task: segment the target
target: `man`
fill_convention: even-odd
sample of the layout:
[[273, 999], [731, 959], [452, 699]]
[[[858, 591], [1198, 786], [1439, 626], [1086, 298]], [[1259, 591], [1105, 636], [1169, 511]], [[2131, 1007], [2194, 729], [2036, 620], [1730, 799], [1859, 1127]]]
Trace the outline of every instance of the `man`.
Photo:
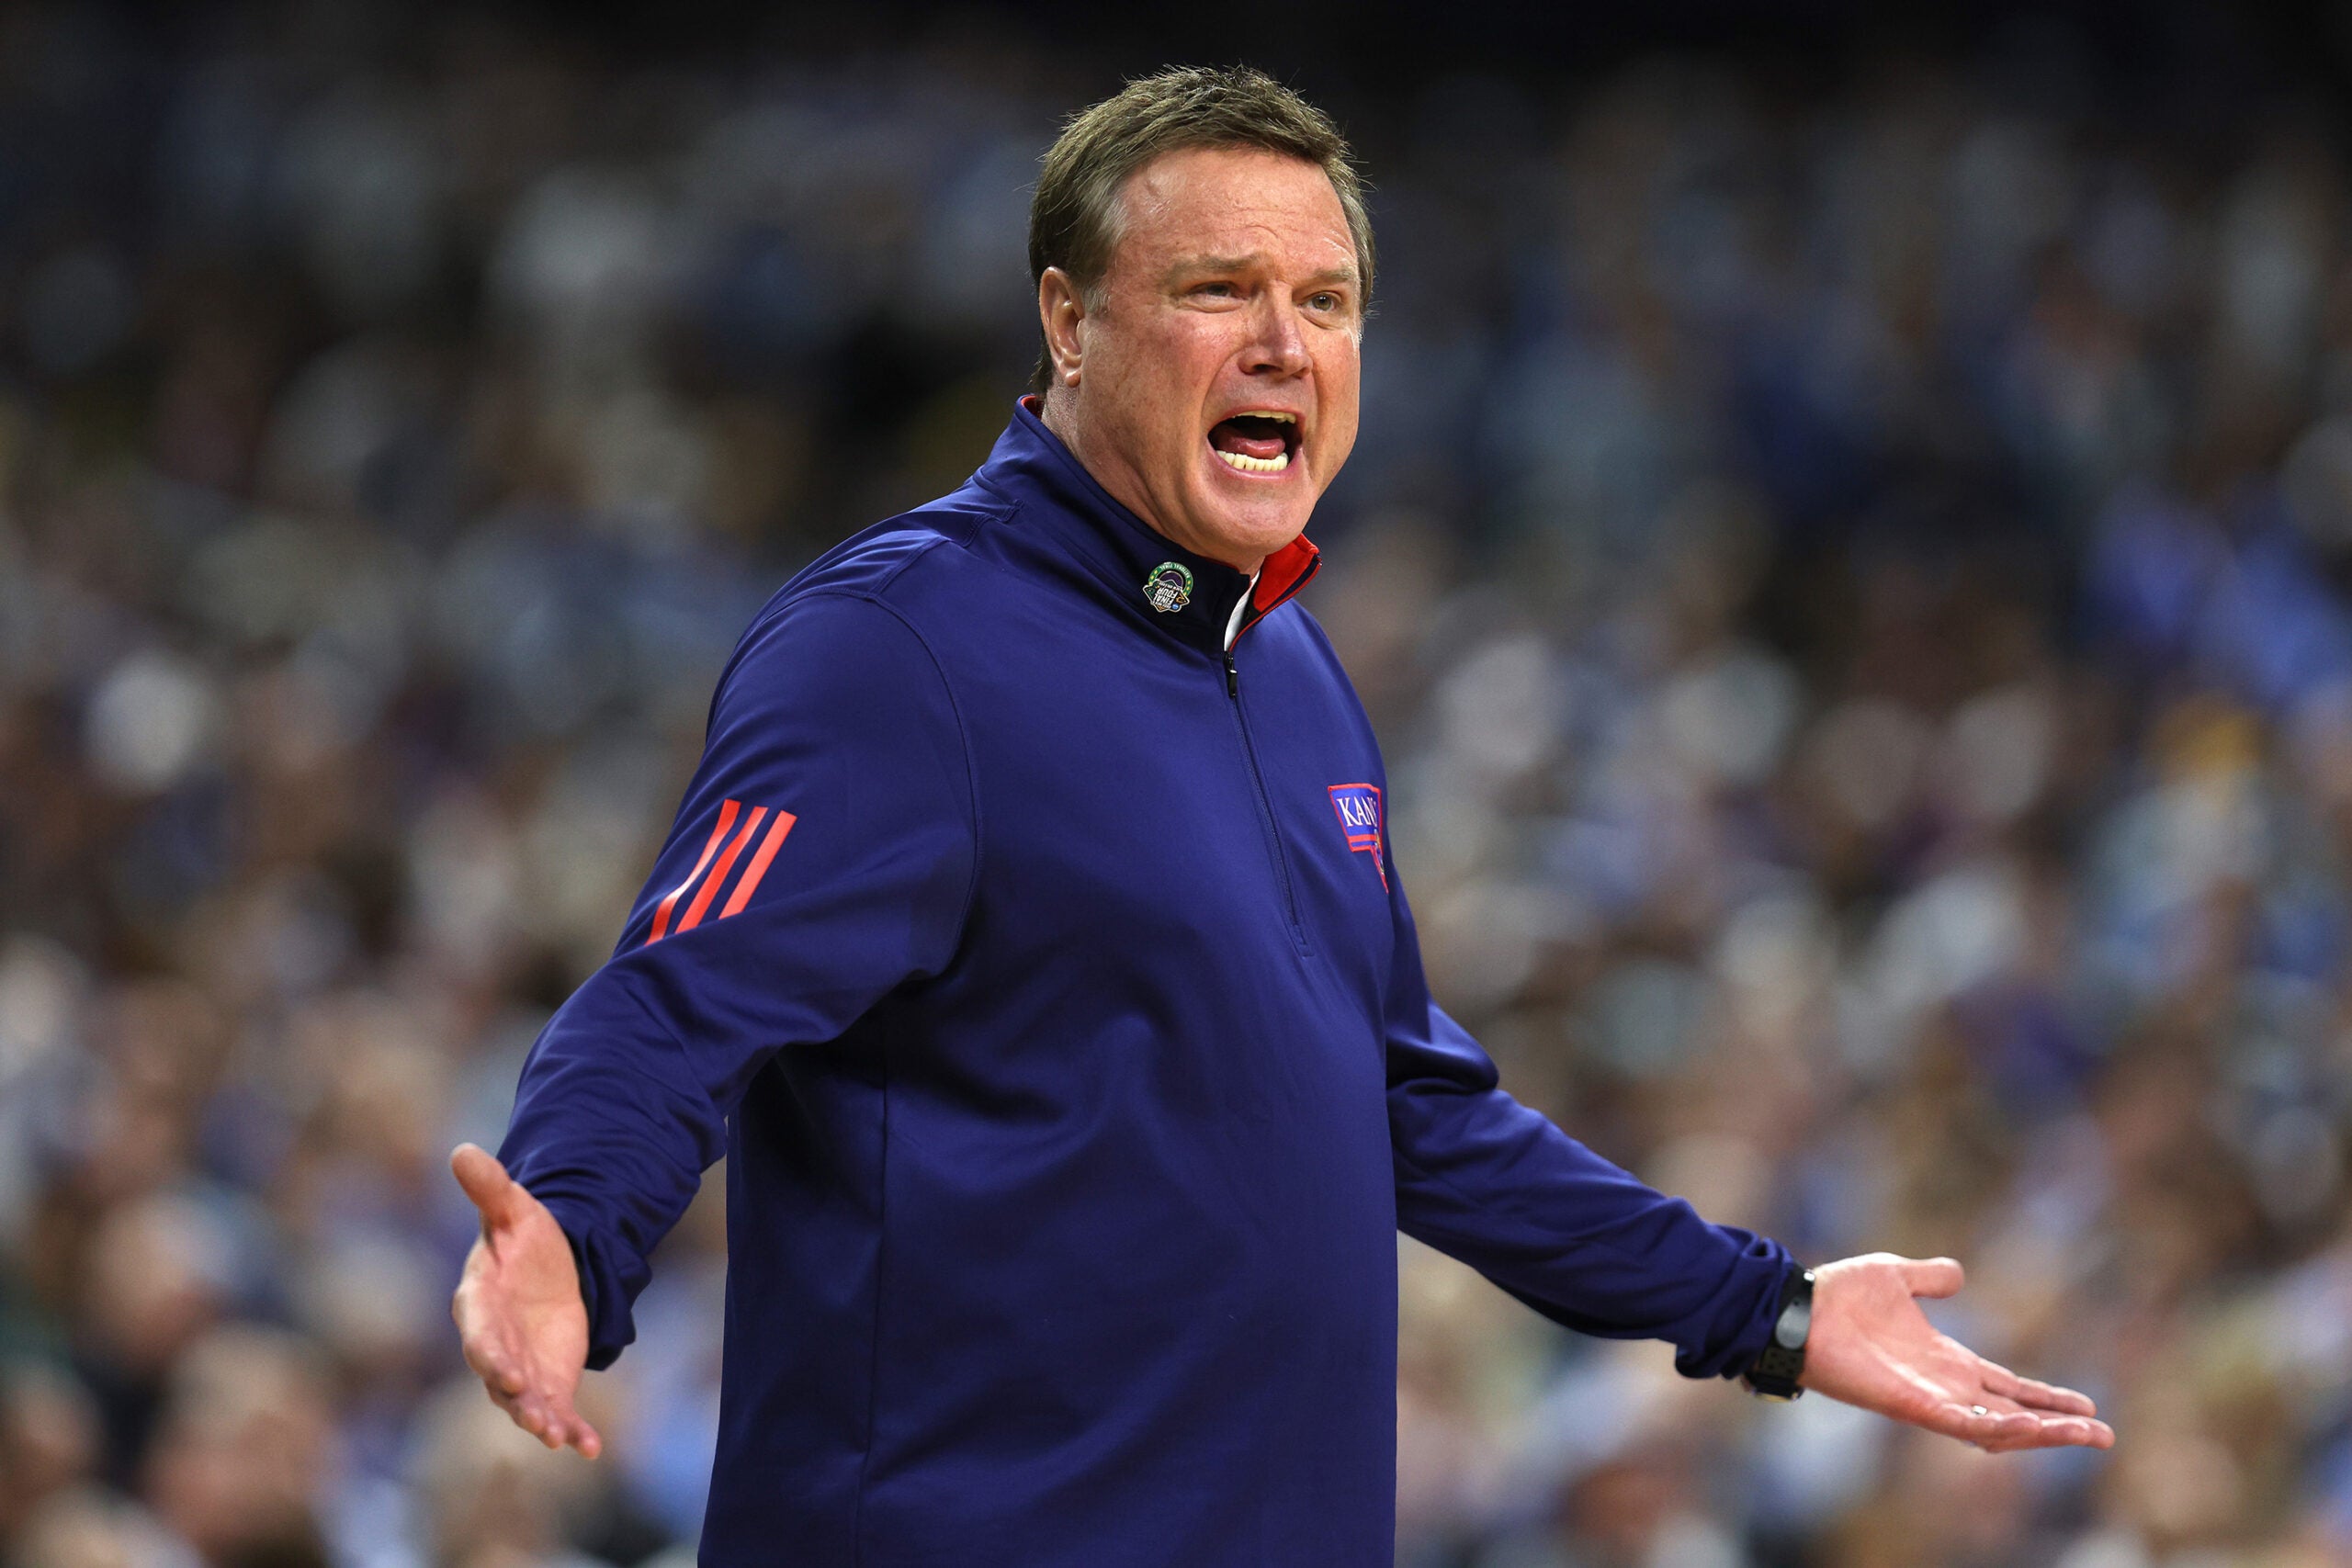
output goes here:
[[1255, 72], [1174, 71], [1139, 82], [1075, 119], [1045, 161], [1031, 247], [1046, 349], [1037, 381], [985, 466], [954, 495], [854, 537], [795, 578], [756, 619], [718, 684], [704, 761], [616, 953], [552, 1020], [526, 1066], [502, 1162], [468, 1145], [454, 1164], [485, 1225], [454, 1303], [469, 1362], [516, 1421], [551, 1445], [600, 1446], [571, 1402], [579, 1373], [619, 1353], [650, 1253], [715, 1158], [729, 1156], [729, 1280], [723, 1402], [705, 1563], [1360, 1565], [1392, 1555], [1396, 1229], [1470, 1262], [1543, 1313], [1589, 1333], [1672, 1340], [1683, 1372], [1812, 1388], [1989, 1448], [2112, 1441], [2084, 1396], [2016, 1378], [1931, 1330], [1912, 1299], [1957, 1290], [1958, 1265], [1870, 1256], [1801, 1275], [1777, 1243], [1707, 1223], [1589, 1153], [1499, 1090], [1488, 1058], [1427, 996], [1405, 891], [1387, 852], [1381, 758], [1342, 670], [1295, 594], [1317, 560], [1302, 527], [1352, 446], [1372, 240], [1343, 143], [1319, 112]]

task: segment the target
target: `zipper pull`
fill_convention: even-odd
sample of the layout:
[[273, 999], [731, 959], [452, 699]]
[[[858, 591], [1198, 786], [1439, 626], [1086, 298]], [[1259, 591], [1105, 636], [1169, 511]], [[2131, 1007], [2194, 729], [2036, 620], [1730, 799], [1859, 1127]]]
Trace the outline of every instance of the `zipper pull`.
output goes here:
[[1232, 650], [1229, 648], [1224, 651], [1223, 660], [1227, 684], [1229, 697], [1238, 700], [1238, 671]]

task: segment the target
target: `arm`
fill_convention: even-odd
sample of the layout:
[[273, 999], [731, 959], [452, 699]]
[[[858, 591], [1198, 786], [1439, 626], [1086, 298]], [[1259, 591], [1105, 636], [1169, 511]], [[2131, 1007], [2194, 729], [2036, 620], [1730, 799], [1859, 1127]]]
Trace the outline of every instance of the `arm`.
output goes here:
[[1388, 882], [1396, 940], [1387, 1016], [1388, 1101], [1400, 1229], [1471, 1265], [1534, 1309], [1581, 1332], [1607, 1337], [1664, 1338], [1677, 1345], [1677, 1369], [1689, 1376], [1737, 1375], [1761, 1349], [1790, 1257], [1776, 1242], [1702, 1220], [1687, 1202], [1662, 1195], [1576, 1141], [1500, 1089], [1495, 1066], [1471, 1037], [1429, 998], [1410, 909], [1392, 864]]
[[[1763, 1349], [1791, 1258], [1778, 1244], [1733, 1227], [1706, 1224], [1687, 1203], [1656, 1192], [1502, 1093], [1492, 1063], [1467, 1034], [1429, 999], [1410, 912], [1392, 867], [1390, 894], [1397, 936], [1387, 1023], [1388, 1095], [1401, 1229], [1471, 1265], [1544, 1314], [1588, 1334], [1672, 1340], [1684, 1374], [1737, 1376]], [[2070, 1445], [2111, 1447], [2114, 1435], [2085, 1394], [2020, 1377], [1933, 1329], [1915, 1298], [1952, 1296], [1963, 1281], [1960, 1265], [1948, 1258], [1920, 1261], [1871, 1253], [1817, 1269], [1804, 1387], [1994, 1450]]]
[[[915, 634], [885, 606], [863, 598], [812, 594], [755, 626], [720, 682], [702, 762], [613, 957], [559, 1010], [527, 1058], [500, 1159], [459, 1150], [457, 1171], [485, 1223], [454, 1305], [469, 1361], [502, 1404], [549, 1444], [594, 1439], [568, 1407], [580, 1369], [606, 1367], [633, 1336], [630, 1305], [649, 1278], [648, 1259], [726, 1145], [727, 1120], [752, 1078], [777, 1051], [833, 1040], [893, 987], [944, 968], [956, 950], [977, 868], [977, 835], [961, 727], [941, 674]], [[571, 1273], [569, 1292], [547, 1283]]]

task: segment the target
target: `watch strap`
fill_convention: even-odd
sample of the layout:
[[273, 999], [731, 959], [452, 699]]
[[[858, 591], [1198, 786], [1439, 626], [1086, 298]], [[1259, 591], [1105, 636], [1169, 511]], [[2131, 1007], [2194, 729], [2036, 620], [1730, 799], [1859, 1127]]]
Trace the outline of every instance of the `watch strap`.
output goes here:
[[[1794, 1400], [1804, 1393], [1800, 1380], [1805, 1365], [1805, 1350], [1809, 1334], [1814, 1276], [1810, 1269], [1792, 1269], [1784, 1280], [1774, 1312], [1772, 1337], [1742, 1377], [1747, 1387], [1758, 1397], [1783, 1402]], [[1795, 1327], [1795, 1344], [1785, 1343], [1784, 1326]], [[1800, 1309], [1792, 1322], [1792, 1308]]]

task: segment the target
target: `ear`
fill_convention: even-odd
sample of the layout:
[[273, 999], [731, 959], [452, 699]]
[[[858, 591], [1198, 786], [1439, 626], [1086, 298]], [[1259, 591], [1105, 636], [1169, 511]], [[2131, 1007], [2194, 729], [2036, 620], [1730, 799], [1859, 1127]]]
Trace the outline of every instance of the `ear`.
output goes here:
[[1086, 309], [1081, 290], [1062, 268], [1049, 266], [1039, 278], [1038, 305], [1042, 328], [1056, 387], [1075, 387], [1080, 383]]

